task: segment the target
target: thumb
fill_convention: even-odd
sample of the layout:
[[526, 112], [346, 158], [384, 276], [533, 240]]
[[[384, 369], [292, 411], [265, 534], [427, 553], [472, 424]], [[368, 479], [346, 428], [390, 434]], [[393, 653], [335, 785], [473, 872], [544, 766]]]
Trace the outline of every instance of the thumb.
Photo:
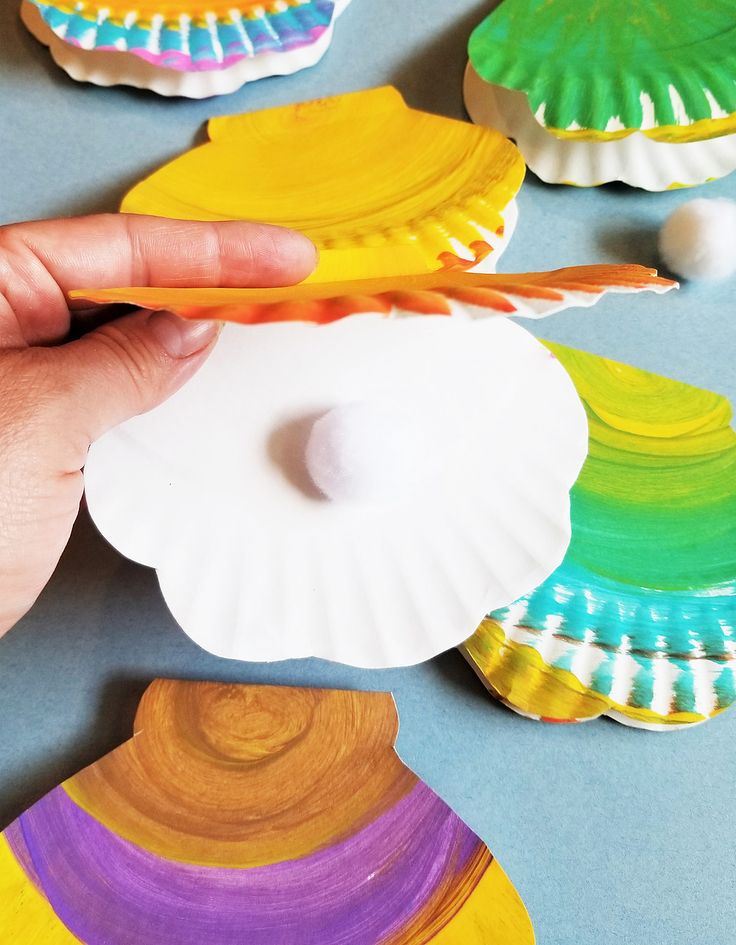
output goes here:
[[220, 323], [213, 321], [186, 321], [168, 312], [141, 312], [107, 323], [79, 339], [54, 350], [56, 366], [64, 378], [66, 423], [84, 451], [96, 439], [113, 427], [134, 416], [146, 412], [164, 401], [188, 380], [206, 360], [219, 333]]

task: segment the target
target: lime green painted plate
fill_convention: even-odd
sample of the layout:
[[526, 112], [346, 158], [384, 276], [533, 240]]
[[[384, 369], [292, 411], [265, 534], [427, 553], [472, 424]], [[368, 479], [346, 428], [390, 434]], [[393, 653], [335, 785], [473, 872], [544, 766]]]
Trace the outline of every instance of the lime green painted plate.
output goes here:
[[473, 31], [468, 51], [473, 68], [488, 82], [526, 93], [532, 110], [539, 123], [556, 134], [604, 138], [619, 137], [640, 129], [656, 139], [675, 141], [699, 140], [736, 131], [736, 2], [732, 0], [589, 0], [506, 0]]

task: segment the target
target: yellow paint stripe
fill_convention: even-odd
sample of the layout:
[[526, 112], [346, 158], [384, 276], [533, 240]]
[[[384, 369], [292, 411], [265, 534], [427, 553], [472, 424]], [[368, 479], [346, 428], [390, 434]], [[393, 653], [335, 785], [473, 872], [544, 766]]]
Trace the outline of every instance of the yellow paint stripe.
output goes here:
[[502, 869], [494, 859], [461, 909], [432, 939], [432, 945], [466, 945], [470, 942], [487, 942], [496, 945], [534, 945], [535, 937], [532, 924], [522, 899]]
[[610, 132], [593, 129], [568, 130], [545, 126], [545, 130], [560, 139], [596, 142], [602, 142], [620, 140], [634, 133], [641, 133], [652, 140], [664, 143], [688, 143], [706, 140], [734, 133], [736, 129], [736, 113], [717, 119], [704, 119], [685, 125], [666, 125], [643, 130], [636, 128], [628, 128]]
[[4, 835], [0, 835], [0, 942], [16, 945], [80, 945], [80, 940], [63, 925], [47, 901], [28, 878], [13, 854]]
[[507, 640], [501, 626], [493, 620], [485, 620], [475, 635], [461, 647], [483, 681], [503, 699], [525, 714], [562, 721], [579, 721], [592, 719], [613, 710], [633, 721], [659, 725], [681, 725], [702, 722], [707, 717], [697, 713], [678, 712], [665, 716], [648, 709], [623, 705], [589, 689], [569, 671], [548, 666], [534, 647]]

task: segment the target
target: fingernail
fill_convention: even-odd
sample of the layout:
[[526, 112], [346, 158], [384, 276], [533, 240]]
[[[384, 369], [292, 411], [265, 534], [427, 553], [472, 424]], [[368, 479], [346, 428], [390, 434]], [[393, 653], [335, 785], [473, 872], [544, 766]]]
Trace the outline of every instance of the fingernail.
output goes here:
[[304, 242], [305, 240], [308, 245], [301, 250], [307, 255], [311, 255], [311, 260], [313, 267], [315, 270], [319, 263], [320, 254], [319, 249], [313, 242], [302, 234], [299, 234]]
[[212, 343], [219, 333], [221, 326], [218, 321], [192, 321], [181, 318], [168, 311], [158, 311], [151, 315], [148, 322], [149, 328], [168, 355], [175, 359], [185, 359], [204, 350]]

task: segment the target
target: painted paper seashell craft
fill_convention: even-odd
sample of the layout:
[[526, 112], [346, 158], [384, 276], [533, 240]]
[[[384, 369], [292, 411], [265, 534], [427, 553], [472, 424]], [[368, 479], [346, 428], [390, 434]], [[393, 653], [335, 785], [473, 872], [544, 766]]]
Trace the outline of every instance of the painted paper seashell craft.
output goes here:
[[586, 408], [590, 431], [589, 455], [572, 493], [572, 542], [563, 563], [542, 585], [509, 606], [492, 613], [462, 649], [488, 688], [518, 712], [551, 721], [580, 721], [606, 714], [628, 725], [663, 730], [703, 722], [736, 702], [736, 443], [730, 403], [718, 395], [586, 353], [547, 343], [571, 376]]
[[63, 0], [22, 0], [21, 15], [28, 29], [49, 48], [55, 61], [74, 79], [105, 86], [122, 84], [152, 90], [162, 95], [200, 98], [233, 92], [247, 82], [274, 75], [291, 74], [319, 62], [331, 43], [335, 21], [350, 0], [184, 0], [180, 4], [163, 0], [124, 0], [67, 2]]
[[53, 945], [200, 945], [207, 941], [223, 945], [367, 945], [378, 942], [394, 945], [534, 945], [534, 932], [522, 900], [488, 848], [439, 797], [401, 762], [393, 747], [399, 724], [391, 694], [158, 680], [148, 688], [138, 710], [133, 739], [45, 796], [0, 834], [0, 938], [3, 942]]
[[[161, 407], [116, 429], [95, 444], [86, 463], [86, 495], [91, 516], [107, 539], [132, 560], [156, 568], [165, 600], [178, 623], [202, 647], [223, 657], [257, 661], [316, 656], [369, 668], [418, 663], [464, 641], [488, 612], [508, 604], [544, 580], [561, 561], [570, 539], [569, 494], [586, 454], [587, 435], [584, 411], [566, 371], [531, 334], [500, 314], [537, 318], [572, 305], [591, 306], [606, 292], [665, 291], [675, 284], [640, 266], [592, 266], [506, 276], [473, 271], [493, 250], [486, 237], [504, 227], [501, 211], [513, 200], [524, 170], [517, 151], [503, 136], [408, 109], [392, 89], [383, 89], [211, 123], [213, 141], [166, 166], [131, 191], [124, 208], [178, 216], [185, 204], [194, 216], [256, 217], [299, 226], [323, 246], [317, 271], [300, 286], [272, 289], [164, 289], [135, 287], [74, 293], [97, 302], [126, 302], [229, 323], [212, 356], [195, 378]], [[264, 172], [257, 188], [231, 169], [250, 160], [279, 171], [285, 131], [305, 125], [303, 202], [290, 195], [289, 207], [308, 207], [306, 225], [284, 208], [276, 180]], [[350, 204], [349, 170], [329, 177], [336, 145], [357, 127], [370, 128], [368, 137], [355, 136], [350, 167], [363, 176]], [[424, 185], [398, 201], [391, 169], [426, 146], [431, 155], [410, 167]], [[397, 156], [370, 161], [378, 139], [405, 141]], [[326, 129], [319, 137], [322, 167], [307, 143], [317, 127]]]
[[653, 191], [701, 184], [736, 170], [736, 11], [731, 0], [711, 0], [706, 5], [679, 0], [642, 4], [637, 0], [597, 0], [581, 11], [579, 0], [504, 0], [477, 28], [470, 38], [465, 102], [473, 121], [497, 128], [516, 140], [530, 169], [545, 182], [592, 186], [615, 180]]

